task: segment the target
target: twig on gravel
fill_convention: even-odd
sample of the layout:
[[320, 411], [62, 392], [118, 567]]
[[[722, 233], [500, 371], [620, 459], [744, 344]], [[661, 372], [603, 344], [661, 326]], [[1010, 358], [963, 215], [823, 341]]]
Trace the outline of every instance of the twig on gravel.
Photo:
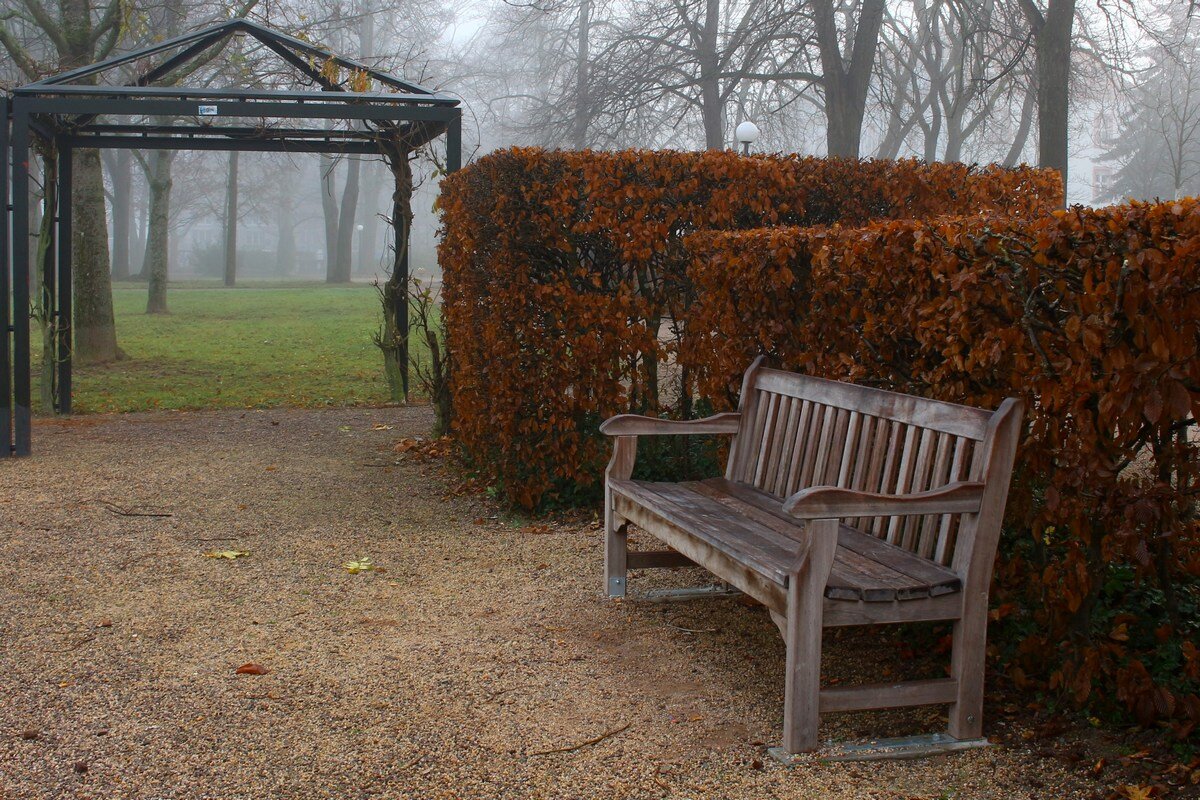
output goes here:
[[632, 723], [626, 723], [625, 725], [602, 734], [596, 737], [575, 745], [566, 747], [534, 752], [527, 754], [531, 756], [537, 756], [573, 752], [599, 743], [628, 729]]
[[532, 688], [539, 688], [535, 685], [529, 684], [519, 685], [500, 689], [494, 692], [490, 693], [486, 699], [487, 702], [493, 701], [500, 696], [511, 691]]
[[58, 654], [70, 652], [76, 650], [84, 644], [93, 640], [96, 638], [96, 634], [92, 634], [82, 638], [73, 644], [65, 648], [44, 651], [49, 654]]
[[393, 461], [391, 462], [378, 463], [372, 462], [359, 462], [359, 466], [372, 467], [393, 467], [402, 465], [400, 461]]
[[152, 551], [148, 553], [144, 553], [122, 561], [117, 567], [118, 570], [124, 570], [136, 563], [159, 555], [158, 551]]
[[700, 633], [716, 633], [719, 629], [692, 629], [675, 625], [674, 624], [663, 622], [667, 627], [684, 632], [695, 634]]
[[102, 499], [95, 500], [105, 507], [109, 512], [119, 516], [134, 517], [173, 517], [173, 513], [163, 512], [139, 511], [125, 508], [109, 501]]

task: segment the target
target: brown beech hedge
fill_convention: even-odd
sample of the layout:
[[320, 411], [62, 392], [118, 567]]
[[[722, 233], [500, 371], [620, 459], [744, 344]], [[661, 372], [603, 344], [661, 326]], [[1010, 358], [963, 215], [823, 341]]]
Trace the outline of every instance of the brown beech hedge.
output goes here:
[[596, 429], [605, 416], [629, 410], [690, 415], [695, 403], [689, 370], [663, 369], [686, 333], [694, 293], [688, 277], [684, 235], [707, 229], [734, 230], [768, 226], [859, 225], [878, 219], [917, 218], [987, 211], [1008, 216], [1042, 215], [1061, 204], [1061, 184], [1054, 173], [1030, 169], [970, 168], [962, 165], [763, 156], [745, 158], [729, 152], [549, 152], [536, 149], [512, 149], [492, 154], [443, 180], [440, 203], [445, 231], [438, 257], [444, 274], [444, 309], [454, 370], [451, 380], [455, 432], [467, 455], [511, 501], [527, 508], [593, 494], [608, 452]]
[[1019, 477], [1012, 492], [1005, 554], [998, 566], [996, 619], [1004, 618], [1005, 675], [1017, 685], [1057, 689], [1080, 703], [1117, 701], [1144, 723], [1167, 719], [1178, 736], [1189, 736], [1200, 721], [1200, 535], [1196, 512], [1200, 458], [1196, 425], [1200, 404], [1200, 201], [1067, 210], [1030, 220], [983, 216], [877, 223], [861, 229], [781, 229], [736, 233], [698, 233], [688, 241], [697, 300], [690, 308], [679, 360], [691, 367], [703, 393], [727, 408], [747, 359], [760, 352], [790, 369], [989, 408], [1012, 393], [1026, 397], [1030, 422], [1019, 454]]

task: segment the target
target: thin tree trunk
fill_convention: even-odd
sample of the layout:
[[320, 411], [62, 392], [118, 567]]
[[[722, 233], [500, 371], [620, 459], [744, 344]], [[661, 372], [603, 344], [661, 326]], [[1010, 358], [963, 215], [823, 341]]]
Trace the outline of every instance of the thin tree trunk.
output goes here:
[[353, 266], [353, 239], [356, 232], [355, 226], [359, 189], [359, 181], [361, 169], [361, 160], [356, 157], [350, 157], [347, 167], [346, 179], [343, 190], [338, 221], [335, 280], [338, 284], [351, 282]]
[[131, 279], [140, 281], [147, 279], [145, 256], [145, 251], [148, 235], [148, 190], [140, 181], [136, 186], [136, 192], [133, 205], [133, 224], [131, 248], [131, 263], [130, 267]]
[[172, 179], [171, 169], [173, 153], [163, 150], [156, 150], [150, 155], [148, 180], [150, 193], [148, 229], [144, 264], [148, 279], [147, 314], [168, 314], [167, 287], [169, 271], [169, 226]]
[[223, 282], [226, 287], [235, 287], [238, 262], [237, 248], [238, 210], [238, 179], [239, 151], [231, 151], [229, 155], [227, 187], [224, 222], [224, 259]]
[[335, 193], [335, 171], [336, 163], [332, 157], [327, 154], [321, 154], [319, 162], [319, 176], [325, 235], [326, 281], [330, 283], [337, 282], [338, 205]]
[[375, 270], [380, 266], [377, 246], [379, 237], [379, 196], [381, 185], [381, 173], [376, 162], [368, 162], [364, 167], [361, 183], [360, 200], [363, 212], [361, 216], [363, 228], [359, 236], [357, 250], [356, 262], [362, 269]]
[[574, 149], [583, 150], [587, 147], [590, 110], [589, 79], [588, 75], [589, 67], [590, 24], [591, 0], [580, 0], [579, 7], [576, 64], [576, 93], [575, 116], [573, 123], [572, 142]]
[[279, 277], [291, 276], [295, 271], [297, 255], [294, 221], [286, 216], [282, 216], [278, 219], [276, 253], [276, 271]]
[[112, 217], [112, 280], [128, 280], [131, 274], [130, 250], [132, 219], [131, 209], [132, 201], [132, 156], [128, 150], [123, 148], [117, 151], [110, 163], [113, 192]]
[[1018, 164], [1025, 147], [1032, 124], [1032, 119], [1037, 97], [1035, 91], [1027, 90], [1022, 104], [1022, 108], [1017, 130], [1012, 143], [1003, 161], [1004, 167], [1012, 167]]

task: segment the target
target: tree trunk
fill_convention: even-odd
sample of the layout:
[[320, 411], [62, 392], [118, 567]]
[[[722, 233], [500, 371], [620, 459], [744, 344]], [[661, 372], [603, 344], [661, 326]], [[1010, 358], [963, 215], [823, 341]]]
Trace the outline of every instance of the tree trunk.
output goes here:
[[353, 240], [356, 233], [355, 219], [357, 210], [361, 161], [358, 157], [349, 157], [346, 178], [343, 190], [338, 221], [336, 249], [336, 269], [334, 275], [334, 282], [347, 283], [351, 282], [353, 267]]
[[131, 254], [132, 202], [132, 157], [128, 149], [118, 149], [110, 163], [113, 192], [112, 213], [112, 280], [128, 280], [132, 272], [130, 261]]
[[1045, 15], [1038, 15], [1031, 2], [1025, 7], [1034, 30], [1037, 68], [1037, 81], [1039, 166], [1058, 170], [1062, 178], [1065, 199], [1068, 177], [1068, 114], [1071, 65], [1071, 39], [1075, 10], [1075, 0], [1048, 0]]
[[223, 282], [225, 287], [233, 287], [236, 283], [238, 258], [237, 252], [238, 204], [238, 177], [239, 155], [238, 151], [231, 151], [229, 155], [227, 187], [224, 222], [224, 261]]
[[589, 67], [590, 23], [591, 0], [580, 0], [577, 39], [576, 70], [576, 92], [575, 115], [573, 122], [572, 143], [575, 150], [583, 150], [587, 147], [590, 110], [589, 81], [588, 73]]
[[830, 156], [858, 158], [860, 154], [861, 135], [867, 95], [884, 13], [884, 0], [862, 0], [848, 62], [842, 55], [836, 23], [833, 0], [816, 0], [812, 5], [821, 64], [827, 123], [827, 151]]
[[167, 297], [167, 287], [169, 271], [169, 226], [172, 179], [171, 170], [173, 155], [170, 151], [157, 150], [150, 154], [148, 181], [150, 193], [148, 229], [145, 258], [143, 262], [148, 279], [147, 314], [168, 314]]
[[720, 88], [720, 62], [719, 45], [720, 23], [720, 0], [706, 0], [704, 24], [700, 39], [700, 77], [701, 109], [705, 138], [706, 150], [721, 150], [725, 148], [723, 117], [723, 105]]
[[326, 280], [329, 284], [337, 282], [337, 275], [338, 209], [335, 194], [335, 175], [336, 161], [327, 154], [321, 154], [319, 162], [319, 175], [325, 234]]
[[73, 296], [74, 360], [81, 364], [109, 362], [124, 356], [117, 345], [112, 301], [106, 208], [100, 155], [96, 149], [81, 149], [74, 152], [72, 191], [73, 215]]

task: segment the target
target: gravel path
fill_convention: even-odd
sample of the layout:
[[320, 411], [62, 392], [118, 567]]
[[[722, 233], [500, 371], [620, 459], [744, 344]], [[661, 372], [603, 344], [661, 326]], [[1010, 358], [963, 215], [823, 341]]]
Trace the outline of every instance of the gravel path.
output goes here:
[[[781, 733], [783, 644], [764, 611], [727, 598], [678, 604], [600, 598], [601, 541], [595, 520], [549, 525], [508, 520], [474, 495], [457, 496], [439, 466], [392, 453], [397, 439], [428, 432], [427, 409], [351, 409], [102, 416], [37, 424], [34, 458], [0, 463], [0, 798], [772, 798], [1088, 797], [1094, 790], [1079, 769], [1041, 752], [999, 720], [987, 732], [1012, 744], [926, 761], [780, 767], [764, 755]], [[844, 739], [877, 731], [913, 733], [939, 725], [935, 710], [832, 718], [822, 735]], [[902, 661], [903, 643], [895, 639], [830, 637], [830, 671], [857, 674], [860, 665]], [[387, 571], [351, 574], [340, 565], [364, 555]], [[697, 574], [633, 579], [633, 589], [698, 578]], [[213, 549], [250, 552], [234, 561], [203, 556]], [[234, 674], [249, 661], [270, 670], [266, 675]]]

